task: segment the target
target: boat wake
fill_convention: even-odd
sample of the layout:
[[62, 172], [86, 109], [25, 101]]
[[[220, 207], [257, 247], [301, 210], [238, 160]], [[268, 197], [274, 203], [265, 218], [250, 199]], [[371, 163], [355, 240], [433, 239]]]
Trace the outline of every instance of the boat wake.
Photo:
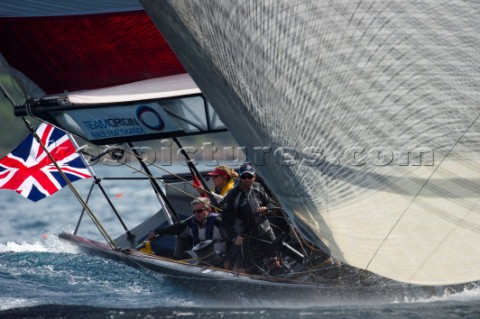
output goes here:
[[443, 294], [431, 296], [427, 298], [413, 298], [411, 299], [407, 298], [402, 302], [409, 303], [418, 303], [441, 302], [461, 302], [480, 301], [480, 286], [478, 282], [476, 283], [464, 284], [463, 289], [455, 290], [445, 288]]
[[40, 242], [30, 243], [24, 242], [20, 243], [12, 242], [8, 242], [5, 244], [0, 244], [0, 253], [11, 252], [44, 252], [48, 251], [47, 247], [46, 247]]
[[78, 251], [76, 248], [61, 241], [60, 241], [56, 235], [44, 234], [41, 241], [30, 242], [24, 241], [21, 242], [9, 241], [5, 243], [0, 243], [0, 253], [11, 252], [40, 252], [63, 253], [77, 253]]

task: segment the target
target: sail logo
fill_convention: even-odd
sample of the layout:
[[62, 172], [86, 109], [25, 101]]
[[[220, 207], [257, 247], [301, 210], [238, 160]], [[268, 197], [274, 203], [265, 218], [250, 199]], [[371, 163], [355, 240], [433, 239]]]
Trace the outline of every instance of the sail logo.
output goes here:
[[135, 118], [109, 118], [111, 119], [107, 119], [92, 121], [82, 121], [84, 125], [86, 125], [90, 130], [105, 129], [121, 127], [132, 126], [139, 126], [139, 125]]
[[130, 136], [134, 135], [145, 134], [145, 132], [136, 119], [132, 117], [125, 117], [121, 118], [111, 118], [92, 120], [83, 120], [82, 122], [87, 129], [91, 139], [98, 139], [113, 138], [123, 136]]
[[156, 110], [146, 105], [142, 105], [137, 108], [136, 114], [139, 121], [146, 127], [152, 130], [157, 131], [161, 131], [166, 127], [165, 122], [160, 115]]

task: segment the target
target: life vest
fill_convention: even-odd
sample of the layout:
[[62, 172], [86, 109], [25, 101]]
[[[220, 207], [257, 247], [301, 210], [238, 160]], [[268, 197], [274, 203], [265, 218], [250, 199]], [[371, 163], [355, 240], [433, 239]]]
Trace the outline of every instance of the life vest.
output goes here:
[[[210, 214], [207, 218], [206, 224], [205, 239], [205, 240], [212, 239], [213, 239], [215, 223], [215, 219], [220, 215], [215, 213], [210, 213]], [[193, 240], [193, 244], [194, 246], [200, 243], [199, 234], [198, 224], [194, 218], [193, 217], [190, 221], [189, 225], [192, 235]]]
[[[235, 182], [233, 178], [231, 178], [222, 188], [218, 194], [219, 195], [223, 198], [228, 192], [234, 188], [235, 184]], [[214, 186], [212, 189], [212, 193], [216, 193], [216, 190]]]
[[219, 213], [221, 212], [221, 208], [220, 210], [216, 208], [215, 207], [220, 207], [223, 200], [227, 193], [235, 187], [235, 182], [233, 178], [232, 178], [223, 186], [221, 190], [220, 190], [214, 186], [211, 190], [211, 196], [210, 198], [214, 207], [213, 210], [214, 212]]

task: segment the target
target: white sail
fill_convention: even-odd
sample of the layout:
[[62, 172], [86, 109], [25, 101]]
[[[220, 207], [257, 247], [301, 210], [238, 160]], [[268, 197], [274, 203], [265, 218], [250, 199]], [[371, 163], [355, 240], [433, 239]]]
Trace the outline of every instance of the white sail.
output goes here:
[[234, 1], [140, 1], [202, 91], [208, 98], [239, 143], [247, 147], [272, 147], [265, 164], [253, 158], [258, 170], [306, 235], [324, 241], [333, 255], [351, 265], [404, 282], [433, 285], [468, 282], [480, 279], [480, 151], [480, 103], [480, 25], [480, 5], [466, 1], [357, 1], [353, 0], [333, 1], [254, 0]]

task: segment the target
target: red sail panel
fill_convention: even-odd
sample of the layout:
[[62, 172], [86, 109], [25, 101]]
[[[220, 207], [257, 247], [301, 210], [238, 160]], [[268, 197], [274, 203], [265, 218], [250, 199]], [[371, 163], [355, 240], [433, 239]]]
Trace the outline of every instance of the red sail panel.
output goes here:
[[77, 16], [33, 17], [0, 18], [0, 51], [11, 66], [21, 71], [49, 94], [88, 89], [92, 89], [122, 84], [158, 77], [185, 73], [185, 70], [160, 33], [144, 11], [133, 11], [102, 14], [93, 14]]

